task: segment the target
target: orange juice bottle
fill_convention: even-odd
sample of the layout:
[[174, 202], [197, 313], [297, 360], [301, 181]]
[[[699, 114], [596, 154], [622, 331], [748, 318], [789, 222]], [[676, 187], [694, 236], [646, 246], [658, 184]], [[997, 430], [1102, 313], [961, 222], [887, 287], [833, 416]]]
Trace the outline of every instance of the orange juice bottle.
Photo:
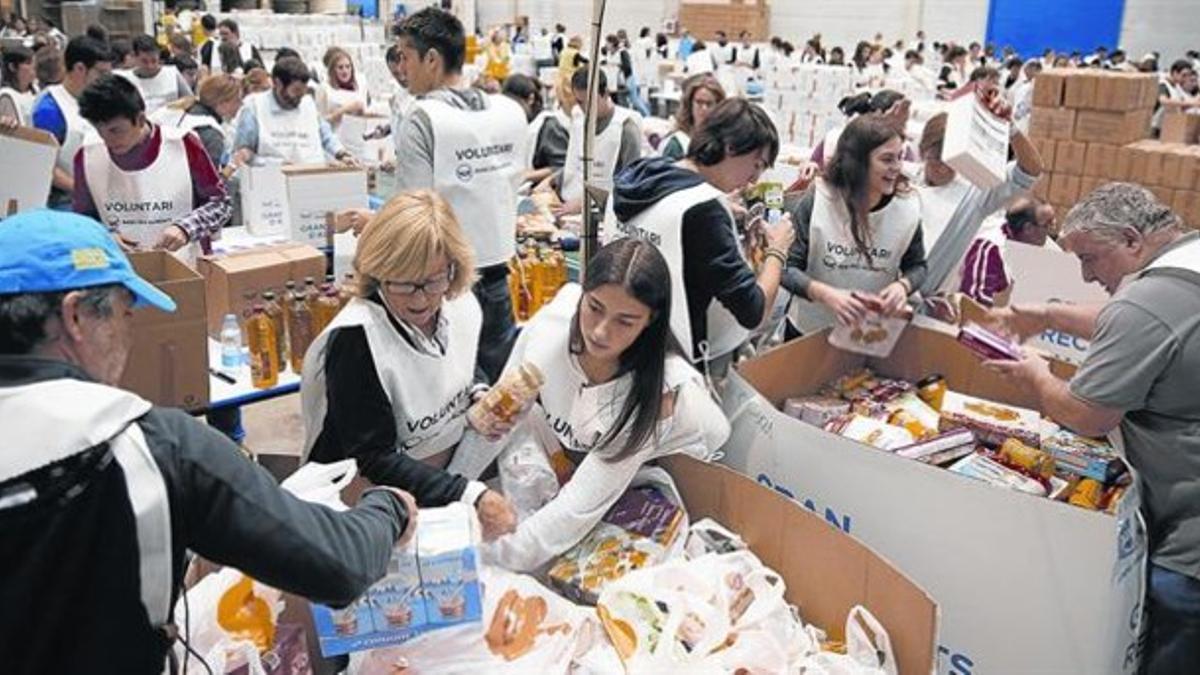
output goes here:
[[219, 626], [233, 637], [251, 641], [261, 654], [274, 647], [276, 626], [271, 608], [265, 600], [254, 593], [252, 580], [244, 574], [241, 579], [227, 590], [218, 601], [217, 618]]
[[266, 313], [264, 306], [260, 303], [254, 305], [252, 315], [246, 326], [250, 356], [250, 366], [253, 386], [260, 389], [273, 387], [278, 383], [279, 366], [274, 324], [272, 320]]

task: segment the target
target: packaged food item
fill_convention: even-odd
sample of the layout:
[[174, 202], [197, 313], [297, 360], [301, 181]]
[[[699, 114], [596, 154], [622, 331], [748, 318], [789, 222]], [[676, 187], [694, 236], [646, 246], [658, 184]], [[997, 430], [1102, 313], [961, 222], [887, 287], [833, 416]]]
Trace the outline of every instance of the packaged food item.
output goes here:
[[577, 603], [594, 605], [605, 585], [633, 571], [662, 561], [681, 533], [685, 512], [657, 487], [640, 486], [627, 491], [610, 509], [591, 533], [575, 546], [557, 558], [548, 572], [549, 581], [561, 594]]
[[949, 470], [960, 475], [984, 481], [994, 485], [1038, 496], [1045, 497], [1048, 493], [1046, 486], [1034, 479], [1024, 475], [993, 460], [982, 453], [977, 452], [967, 456], [952, 465]]
[[787, 399], [784, 406], [784, 413], [809, 424], [822, 427], [834, 418], [847, 414], [850, 410], [850, 404], [840, 399], [827, 396], [814, 395]]
[[1071, 481], [1063, 478], [1057, 475], [1049, 476], [1049, 490], [1048, 499], [1059, 501], [1064, 501], [1073, 489], [1077, 481]]
[[1099, 510], [1101, 501], [1103, 494], [1103, 485], [1098, 481], [1091, 478], [1085, 478], [1080, 481], [1071, 494], [1068, 500], [1070, 504], [1091, 510]]
[[1106, 493], [1104, 499], [1104, 511], [1111, 515], [1115, 515], [1119, 506], [1120, 501], [1124, 496], [1128, 486], [1121, 485], [1110, 488]]
[[945, 432], [906, 447], [898, 449], [896, 455], [934, 465], [940, 465], [957, 460], [973, 452], [976, 446], [974, 436], [969, 430], [960, 428]]
[[969, 428], [981, 444], [995, 448], [1001, 446], [1008, 438], [1014, 438], [1031, 447], [1040, 447], [1040, 432], [1043, 426], [1040, 415], [1032, 410], [998, 403], [957, 393], [953, 391], [946, 391], [940, 413], [940, 428], [944, 431], [959, 427]]
[[1056, 463], [1053, 456], [1037, 448], [1030, 447], [1015, 439], [1008, 439], [1000, 446], [999, 455], [1002, 460], [1010, 464], [1024, 469], [1048, 480], [1054, 475]]
[[889, 415], [888, 422], [894, 425], [904, 427], [918, 440], [932, 438], [938, 434], [940, 421], [938, 412], [923, 400], [914, 391], [907, 391], [883, 404]]
[[870, 312], [865, 319], [852, 326], [836, 325], [831, 332], [828, 340], [831, 345], [845, 351], [883, 358], [891, 354], [910, 321], [905, 318], [883, 316], [875, 312]]
[[534, 363], [526, 362], [514, 369], [507, 371], [501, 379], [467, 412], [475, 428], [487, 428], [493, 421], [512, 422], [528, 403], [534, 399], [545, 381], [544, 375]]
[[903, 428], [891, 425], [886, 422], [856, 414], [852, 414], [832, 421], [826, 426], [826, 430], [847, 438], [884, 450], [893, 450], [912, 445], [915, 439], [911, 433]]
[[1042, 448], [1056, 460], [1059, 469], [1099, 481], [1104, 484], [1110, 484], [1126, 472], [1126, 467], [1114, 448], [1105, 441], [1092, 439], [1080, 436], [1064, 429], [1059, 429], [1052, 434], [1045, 436], [1041, 439]]
[[1010, 340], [974, 323], [969, 323], [960, 329], [957, 340], [983, 360], [1020, 360], [1022, 352], [1020, 346]]
[[367, 593], [348, 607], [336, 610], [315, 603], [310, 605], [321, 652], [326, 657], [403, 643], [423, 633], [461, 624], [482, 622], [482, 592], [477, 573], [477, 555], [472, 541], [471, 522], [475, 514], [467, 505], [453, 504], [442, 508], [422, 509], [414, 540], [394, 550], [385, 576], [368, 589]]
[[935, 410], [940, 411], [945, 394], [947, 390], [947, 385], [944, 377], [940, 374], [933, 374], [921, 380], [917, 384], [917, 392], [919, 397]]
[[830, 396], [849, 401], [866, 396], [870, 390], [880, 384], [880, 380], [869, 368], [865, 368], [837, 378], [828, 384], [823, 392]]

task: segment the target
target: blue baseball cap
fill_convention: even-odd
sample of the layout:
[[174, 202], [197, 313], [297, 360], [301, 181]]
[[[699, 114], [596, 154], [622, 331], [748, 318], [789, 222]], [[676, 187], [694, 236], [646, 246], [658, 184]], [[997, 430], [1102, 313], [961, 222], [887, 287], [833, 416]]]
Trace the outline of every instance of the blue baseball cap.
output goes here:
[[94, 219], [73, 213], [43, 209], [16, 214], [0, 222], [0, 294], [55, 292], [120, 283], [135, 296], [135, 306], [152, 306], [167, 312], [174, 312], [177, 306], [171, 297], [137, 275], [127, 258], [105, 227]]

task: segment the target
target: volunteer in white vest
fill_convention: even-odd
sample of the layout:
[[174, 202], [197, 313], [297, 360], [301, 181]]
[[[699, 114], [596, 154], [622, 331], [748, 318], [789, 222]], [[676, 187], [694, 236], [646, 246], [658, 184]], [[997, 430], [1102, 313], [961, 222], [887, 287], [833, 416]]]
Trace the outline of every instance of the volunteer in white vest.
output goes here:
[[1037, 393], [1040, 411], [1081, 435], [1095, 437], [1120, 431], [1125, 455], [1136, 475], [1150, 543], [1147, 597], [1149, 628], [1141, 669], [1149, 675], [1181, 675], [1192, 672], [1200, 661], [1200, 433], [1200, 396], [1195, 395], [1200, 368], [1200, 237], [1146, 188], [1123, 182], [1104, 185], [1081, 200], [1065, 218], [1059, 242], [1079, 258], [1085, 281], [1101, 283], [1113, 298], [1102, 306], [1055, 304], [998, 309], [991, 318], [1024, 339], [1052, 329], [1091, 341], [1085, 360], [1067, 383], [1052, 374], [1046, 361], [1028, 352], [1019, 360], [986, 364], [1018, 386]]
[[1183, 86], [1184, 81], [1196, 72], [1193, 63], [1187, 59], [1180, 59], [1172, 63], [1168, 73], [1161, 75], [1158, 90], [1158, 104], [1152, 120], [1152, 127], [1156, 133], [1161, 132], [1163, 116], [1169, 112], [1174, 113], [1181, 111], [1188, 107], [1200, 106], [1200, 100], [1186, 92]]
[[[482, 377], [477, 376], [476, 352], [482, 317], [478, 302], [469, 291], [474, 267], [471, 248], [448, 203], [432, 191], [405, 192], [391, 199], [364, 229], [357, 246], [354, 264], [358, 285], [357, 294], [314, 341], [305, 356], [301, 392], [306, 434], [305, 460], [327, 463], [349, 457], [357, 460], [361, 474], [376, 484], [394, 486], [411, 492], [422, 507], [436, 507], [459, 500], [476, 506], [488, 538], [510, 531], [515, 522], [508, 502], [482, 484], [442, 471], [469, 426], [467, 412]], [[475, 430], [488, 437], [506, 434], [507, 426]]]
[[201, 80], [197, 88], [197, 95], [166, 106], [150, 117], [153, 122], [168, 127], [175, 127], [196, 133], [213, 163], [219, 169], [225, 168], [230, 154], [223, 126], [234, 121], [242, 105], [242, 92], [240, 83], [234, 76], [222, 73], [208, 76]]
[[79, 114], [78, 96], [89, 83], [111, 70], [111, 55], [105, 44], [87, 36], [78, 36], [70, 40], [63, 54], [65, 73], [61, 84], [47, 86], [35, 101], [32, 117], [33, 125], [52, 134], [59, 144], [48, 205], [52, 208], [64, 210], [70, 208], [71, 196], [74, 189], [74, 159], [83, 142], [85, 135], [93, 129]]
[[[639, 239], [627, 239], [606, 245], [590, 261], [584, 287], [569, 283], [529, 321], [517, 342], [507, 368], [514, 369], [529, 362], [547, 376], [533, 410], [523, 423], [531, 426], [544, 451], [558, 456], [559, 491], [551, 500], [523, 519], [514, 533], [482, 547], [483, 558], [510, 569], [532, 572], [585, 537], [634, 481], [641, 467], [658, 458], [681, 452], [708, 461], [729, 436], [730, 425], [706, 389], [704, 379], [684, 358], [670, 328], [671, 307], [675, 298], [666, 261], [652, 244]], [[466, 475], [476, 475], [490, 463], [490, 457], [466, 457], [461, 464]]]
[[776, 129], [763, 109], [738, 97], [720, 103], [692, 140], [687, 157], [678, 162], [656, 157], [637, 161], [618, 177], [602, 231], [606, 241], [622, 237], [642, 238], [656, 244], [668, 263], [673, 291], [671, 327], [689, 359], [720, 375], [753, 331], [768, 322], [775, 308], [786, 257], [795, 233], [789, 216], [765, 227], [766, 248], [758, 271], [751, 266], [728, 203], [728, 194], [754, 183], [776, 158], [779, 146]]
[[199, 138], [185, 129], [158, 126], [148, 121], [139, 92], [128, 80], [111, 73], [90, 84], [80, 95], [80, 114], [96, 129], [96, 137], [86, 142], [76, 158], [73, 210], [102, 221], [125, 248], [177, 250], [185, 260], [193, 260], [219, 232], [230, 217], [232, 206], [224, 185]]
[[715, 58], [705, 42], [701, 41], [696, 41], [690, 52], [684, 57], [685, 71], [690, 75], [705, 73], [712, 73], [716, 71], [716, 63]]
[[726, 31], [718, 30], [715, 34], [715, 44], [710, 43], [708, 47], [714, 62], [716, 75], [726, 92], [735, 92], [739, 91], [734, 73], [735, 46], [729, 42]]
[[31, 125], [33, 105], [37, 94], [33, 52], [22, 46], [14, 46], [4, 48], [0, 62], [0, 118], [12, 118], [18, 125], [27, 126]]
[[535, 184], [545, 179], [563, 167], [569, 142], [570, 117], [556, 104], [553, 109], [545, 110], [540, 83], [536, 80], [524, 74], [514, 74], [505, 80], [501, 93], [518, 102], [525, 111], [528, 124], [525, 146], [524, 179]]
[[324, 164], [328, 155], [344, 163], [353, 163], [353, 158], [318, 112], [316, 105], [308, 90], [310, 70], [299, 58], [289, 57], [277, 60], [272, 69], [272, 90], [248, 96], [238, 118], [234, 146], [238, 160], [245, 161], [254, 158], [286, 164]]
[[[592, 183], [603, 189], [612, 189], [614, 175], [641, 156], [642, 136], [640, 115], [631, 109], [616, 105], [609, 95], [608, 80], [603, 71], [598, 71], [596, 130], [592, 163]], [[588, 82], [588, 70], [580, 67], [572, 77], [572, 88], [579, 105], [572, 117], [567, 154], [559, 186], [559, 193], [564, 203], [560, 214], [582, 213], [584, 187], [583, 164], [584, 109], [587, 100]]]
[[350, 603], [386, 573], [393, 545], [410, 540], [418, 514], [410, 496], [392, 488], [370, 489], [351, 510], [341, 512], [288, 495], [264, 469], [246, 460], [239, 447], [180, 410], [161, 408], [117, 386], [133, 346], [132, 316], [135, 305], [173, 313], [175, 302], [137, 274], [100, 224], [79, 215], [39, 210], [19, 214], [0, 222], [0, 419], [7, 440], [0, 448], [0, 525], [9, 554], [0, 557], [0, 624], [6, 629], [0, 655], [6, 673], [92, 673], [153, 674], [169, 672], [168, 651], [187, 624], [175, 625], [175, 610], [193, 552], [217, 564], [240, 570], [272, 587], [340, 608]]
[[[240, 75], [245, 70], [249, 70], [244, 65], [253, 60], [261, 65], [266, 65], [257, 48], [241, 39], [239, 26], [235, 20], [227, 18], [219, 22], [217, 28], [220, 41], [208, 41], [200, 49], [200, 64], [207, 69], [210, 74], [225, 73]], [[225, 46], [225, 53], [220, 49]], [[224, 55], [229, 53], [229, 59]]]
[[409, 16], [398, 28], [401, 80], [415, 99], [397, 132], [396, 190], [433, 189], [447, 200], [463, 225], [476, 257], [478, 280], [473, 289], [484, 313], [479, 352], [480, 367], [493, 379], [503, 366], [516, 335], [511, 306], [507, 262], [515, 253], [516, 193], [523, 171], [526, 119], [522, 106], [509, 98], [468, 87], [461, 74], [465, 50], [465, 36], [461, 22], [450, 13], [434, 8], [426, 8]]
[[316, 98], [318, 110], [331, 127], [336, 132], [344, 115], [361, 115], [365, 113], [370, 100], [366, 87], [358, 84], [353, 61], [349, 53], [339, 47], [330, 47], [322, 58], [327, 68], [327, 79], [318, 88]]
[[783, 286], [794, 295], [788, 314], [793, 329], [805, 335], [838, 322], [852, 326], [866, 317], [870, 309], [889, 317], [905, 310], [907, 297], [921, 284], [925, 275], [925, 253], [922, 239], [920, 200], [902, 172], [903, 137], [880, 115], [862, 115], [853, 120], [841, 135], [834, 156], [822, 175], [798, 202], [789, 205], [798, 231], [791, 249]]
[[[947, 115], [941, 112], [926, 123], [920, 145], [922, 164], [921, 173], [914, 178], [922, 202], [922, 225], [927, 256], [927, 272], [925, 280], [917, 288], [925, 298], [958, 291], [957, 275], [969, 247], [975, 238], [984, 219], [1001, 209], [1015, 197], [1030, 190], [1044, 171], [1040, 152], [1015, 124], [1010, 127], [1010, 143], [1015, 159], [1008, 168], [1006, 181], [990, 189], [980, 189], [963, 178], [941, 160], [946, 129]], [[995, 82], [987, 79], [971, 85], [978, 90], [973, 93], [967, 90], [963, 95], [975, 95], [988, 110], [1001, 119], [1011, 119], [1012, 110], [1003, 99]]]
[[701, 127], [714, 107], [725, 99], [725, 92], [715, 77], [708, 73], [689, 76], [683, 83], [679, 109], [675, 116], [675, 129], [663, 139], [661, 146], [661, 155], [673, 160], [679, 160], [687, 155], [691, 137], [695, 130]]
[[192, 89], [174, 65], [162, 65], [160, 49], [154, 38], [148, 35], [139, 35], [133, 39], [133, 52], [136, 65], [131, 71], [117, 71], [121, 75], [126, 77], [137, 86], [146, 104], [147, 113], [152, 114], [170, 102], [193, 95]]

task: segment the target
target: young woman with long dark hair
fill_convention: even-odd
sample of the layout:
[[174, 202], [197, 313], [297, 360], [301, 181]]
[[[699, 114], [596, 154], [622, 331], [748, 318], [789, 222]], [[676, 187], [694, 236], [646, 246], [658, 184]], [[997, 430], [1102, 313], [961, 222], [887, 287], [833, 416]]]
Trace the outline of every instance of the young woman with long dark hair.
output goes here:
[[0, 79], [0, 117], [11, 117], [17, 120], [19, 124], [30, 125], [33, 105], [37, 92], [33, 52], [22, 46], [13, 46], [3, 51]]
[[878, 115], [862, 115], [851, 122], [838, 141], [837, 149], [822, 178], [795, 203], [788, 205], [797, 230], [782, 284], [795, 295], [789, 314], [793, 327], [806, 334], [837, 321], [850, 326], [865, 318], [871, 308], [885, 315], [900, 313], [913, 290], [921, 285], [927, 271], [920, 222], [920, 202], [902, 171], [903, 139], [894, 126]]
[[483, 556], [513, 570], [535, 569], [582, 540], [633, 481], [636, 473], [646, 463], [669, 454], [684, 453], [706, 460], [728, 438], [729, 426], [720, 408], [709, 396], [702, 376], [688, 364], [670, 330], [672, 287], [666, 262], [653, 244], [640, 239], [623, 239], [605, 246], [591, 260], [584, 286], [568, 285], [528, 323], [517, 342], [507, 365], [510, 369], [532, 362], [547, 377], [529, 423], [544, 425], [576, 468], [555, 497], [519, 524], [516, 531], [483, 548]]

